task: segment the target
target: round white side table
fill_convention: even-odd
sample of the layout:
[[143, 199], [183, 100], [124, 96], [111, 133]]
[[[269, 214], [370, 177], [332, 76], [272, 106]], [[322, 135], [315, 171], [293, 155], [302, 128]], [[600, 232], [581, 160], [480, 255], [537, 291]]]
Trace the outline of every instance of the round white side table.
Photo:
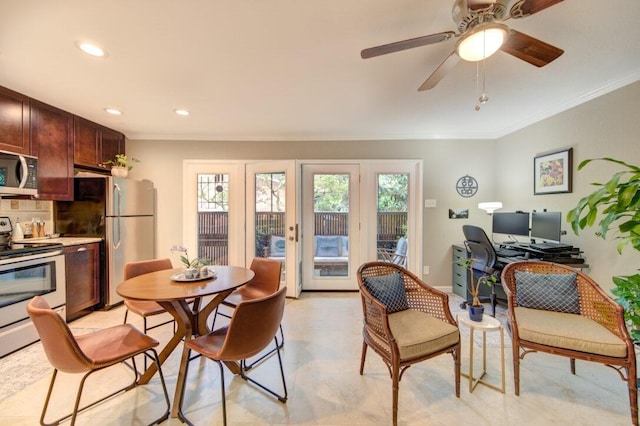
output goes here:
[[[471, 393], [477, 385], [479, 383], [501, 392], [505, 394], [505, 366], [504, 343], [504, 330], [499, 320], [487, 315], [483, 315], [483, 320], [480, 322], [471, 320], [467, 311], [457, 313], [457, 320], [459, 325], [464, 325], [470, 329], [469, 350], [469, 373], [460, 373], [465, 377], [469, 377], [469, 392]], [[501, 388], [482, 379], [486, 373], [486, 332], [499, 331], [500, 335], [501, 363]], [[475, 377], [473, 372], [474, 360], [473, 354], [474, 348], [474, 330], [481, 331], [483, 335], [482, 344], [482, 370], [479, 376]]]

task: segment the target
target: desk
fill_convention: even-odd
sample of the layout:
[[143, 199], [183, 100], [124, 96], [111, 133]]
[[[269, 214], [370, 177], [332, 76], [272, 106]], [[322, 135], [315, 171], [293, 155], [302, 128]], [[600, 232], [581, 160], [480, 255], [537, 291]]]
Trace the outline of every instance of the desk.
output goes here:
[[[158, 302], [162, 307], [174, 317], [177, 326], [174, 335], [160, 353], [159, 358], [161, 365], [167, 359], [183, 339], [188, 340], [195, 335], [204, 335], [210, 331], [207, 325], [207, 319], [216, 307], [235, 289], [245, 284], [254, 277], [254, 272], [246, 268], [230, 266], [215, 266], [216, 278], [190, 282], [176, 282], [171, 279], [172, 275], [183, 270], [183, 268], [158, 271], [140, 275], [122, 282], [117, 289], [118, 294], [128, 299], [154, 301]], [[172, 417], [177, 417], [179, 404], [184, 388], [184, 380], [177, 382], [172, 411]], [[157, 365], [153, 362], [139, 380], [140, 385], [148, 382], [157, 370]], [[207, 305], [200, 309], [201, 297], [216, 295]], [[180, 367], [180, 377], [184, 377], [183, 371], [188, 361], [183, 355]], [[234, 374], [239, 372], [239, 367], [235, 364], [226, 364]], [[196, 298], [192, 311], [186, 301], [192, 298]]]

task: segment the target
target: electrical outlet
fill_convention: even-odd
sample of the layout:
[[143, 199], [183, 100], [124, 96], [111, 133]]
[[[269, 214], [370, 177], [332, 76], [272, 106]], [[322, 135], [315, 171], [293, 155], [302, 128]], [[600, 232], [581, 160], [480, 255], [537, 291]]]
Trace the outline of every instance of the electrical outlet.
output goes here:
[[423, 275], [428, 275], [430, 272], [430, 267], [428, 266], [423, 266]]
[[427, 208], [433, 208], [437, 207], [437, 203], [436, 199], [425, 199], [424, 202], [424, 207]]
[[19, 209], [19, 200], [11, 200], [10, 204], [10, 208], [13, 210], [15, 210]]

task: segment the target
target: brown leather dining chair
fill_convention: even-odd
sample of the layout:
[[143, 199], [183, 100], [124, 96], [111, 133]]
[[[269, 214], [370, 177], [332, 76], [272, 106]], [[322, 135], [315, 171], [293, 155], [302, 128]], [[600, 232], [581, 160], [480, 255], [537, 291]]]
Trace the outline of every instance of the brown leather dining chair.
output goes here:
[[[131, 312], [140, 316], [143, 318], [143, 331], [145, 334], [150, 330], [166, 324], [173, 323], [173, 319], [150, 326], [147, 321], [148, 317], [159, 315], [165, 313], [165, 309], [156, 302], [152, 301], [131, 300], [124, 298], [124, 304], [126, 308], [124, 319], [124, 323], [127, 323], [128, 313]], [[163, 259], [155, 259], [126, 263], [124, 271], [124, 279], [126, 280], [144, 274], [161, 270], [173, 269], [173, 266], [170, 259], [165, 258]]]
[[[186, 341], [184, 349], [190, 357], [190, 351], [194, 351], [216, 362], [220, 368], [221, 396], [224, 426], [227, 424], [226, 403], [223, 362], [238, 362], [240, 367], [240, 377], [256, 385], [265, 391], [278, 398], [279, 402], [286, 403], [288, 395], [280, 350], [276, 336], [283, 317], [286, 295], [286, 285], [274, 293], [241, 302], [235, 307], [229, 325], [213, 331], [208, 334]], [[280, 395], [262, 384], [247, 376], [246, 360], [260, 353], [273, 341], [278, 359], [284, 395]], [[191, 421], [187, 419], [182, 410], [184, 392], [179, 403], [179, 418], [187, 424], [192, 425]], [[183, 384], [187, 382], [188, 362], [184, 371]], [[179, 377], [178, 383], [182, 382]]]
[[[40, 419], [42, 425], [50, 424], [55, 425], [71, 416], [71, 425], [75, 424], [78, 413], [95, 405], [121, 392], [127, 391], [135, 387], [138, 375], [134, 357], [143, 354], [153, 359], [157, 364], [167, 408], [163, 414], [150, 424], [158, 424], [169, 417], [170, 402], [155, 346], [160, 342], [144, 334], [130, 324], [123, 324], [77, 336], [73, 335], [66, 323], [40, 296], [35, 296], [27, 306], [27, 312], [36, 328], [46, 355], [54, 370]], [[132, 359], [134, 374], [134, 378], [132, 383], [100, 399], [81, 408], [79, 406], [86, 379], [95, 372], [128, 360]], [[79, 385], [72, 413], [50, 423], [45, 423], [46, 413], [54, 387], [58, 371], [69, 373], [85, 373]], [[102, 388], [106, 383], [99, 383]]]
[[[255, 274], [253, 279], [243, 286], [235, 290], [228, 296], [224, 300], [221, 305], [231, 308], [236, 308], [240, 303], [269, 295], [275, 293], [278, 289], [280, 285], [280, 277], [282, 265], [280, 261], [266, 258], [253, 258], [250, 268]], [[213, 329], [215, 324], [216, 316], [219, 315], [229, 318], [231, 316], [219, 311], [218, 307], [215, 312], [211, 328]], [[251, 365], [247, 365], [248, 370], [254, 365], [274, 352], [270, 351], [260, 358], [254, 361]], [[280, 331], [281, 339], [277, 347], [282, 348], [284, 344], [284, 337], [282, 327], [280, 326]]]

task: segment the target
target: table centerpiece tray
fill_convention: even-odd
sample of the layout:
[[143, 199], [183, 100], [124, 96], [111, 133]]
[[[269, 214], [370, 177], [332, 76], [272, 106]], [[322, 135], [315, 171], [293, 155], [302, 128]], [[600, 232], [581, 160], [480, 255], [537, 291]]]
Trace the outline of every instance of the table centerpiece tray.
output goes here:
[[171, 280], [178, 282], [193, 282], [205, 280], [212, 279], [216, 277], [216, 272], [208, 268], [205, 276], [201, 270], [197, 277], [190, 278], [186, 276], [187, 271], [183, 271], [176, 273], [171, 276]]

